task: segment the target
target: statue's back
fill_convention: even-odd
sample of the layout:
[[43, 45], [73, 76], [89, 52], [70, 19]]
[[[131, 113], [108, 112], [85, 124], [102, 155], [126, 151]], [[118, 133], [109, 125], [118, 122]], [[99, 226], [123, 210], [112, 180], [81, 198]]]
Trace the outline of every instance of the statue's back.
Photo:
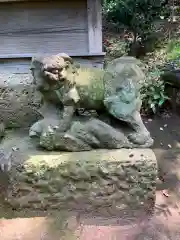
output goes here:
[[78, 90], [78, 92], [80, 96], [80, 103], [81, 107], [83, 107], [87, 109], [93, 109], [97, 110], [103, 108], [104, 92], [104, 84], [103, 80], [104, 76], [104, 70], [92, 68], [88, 68], [82, 67], [78, 69], [78, 73], [76, 79], [76, 86]]

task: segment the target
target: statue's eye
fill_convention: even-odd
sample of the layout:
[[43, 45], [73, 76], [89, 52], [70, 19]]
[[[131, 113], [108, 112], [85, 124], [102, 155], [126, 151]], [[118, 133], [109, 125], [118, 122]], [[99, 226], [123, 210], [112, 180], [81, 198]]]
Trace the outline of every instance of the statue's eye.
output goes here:
[[117, 93], [123, 90], [123, 87], [120, 87], [120, 86], [116, 88], [116, 93]]
[[58, 70], [56, 69], [55, 69], [51, 71], [53, 74], [58, 74]]

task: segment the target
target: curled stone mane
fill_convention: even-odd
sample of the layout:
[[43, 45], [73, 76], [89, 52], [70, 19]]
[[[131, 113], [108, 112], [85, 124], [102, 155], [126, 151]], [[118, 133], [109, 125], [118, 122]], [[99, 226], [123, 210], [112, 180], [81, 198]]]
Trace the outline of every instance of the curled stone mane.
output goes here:
[[65, 67], [66, 63], [65, 65], [65, 61], [62, 57], [54, 55], [54, 56], [49, 57], [45, 57], [42, 62], [43, 66], [47, 68], [47, 67], [51, 68], [60, 69], [64, 67]]

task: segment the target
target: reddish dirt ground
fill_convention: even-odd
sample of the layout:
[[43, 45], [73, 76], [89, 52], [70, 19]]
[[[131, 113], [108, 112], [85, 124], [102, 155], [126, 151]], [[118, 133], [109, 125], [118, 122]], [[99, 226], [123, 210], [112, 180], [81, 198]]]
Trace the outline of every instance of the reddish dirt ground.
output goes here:
[[[64, 236], [63, 231], [60, 231], [60, 227], [54, 228], [54, 218], [46, 216], [46, 213], [34, 213], [30, 215], [25, 213], [18, 218], [16, 213], [9, 219], [0, 219], [0, 240], [58, 240], [62, 239], [97, 240], [162, 240], [180, 240], [180, 156], [180, 118], [176, 116], [167, 117], [167, 116], [160, 119], [145, 119], [145, 123], [155, 140], [154, 149], [159, 165], [159, 178], [157, 186], [156, 201], [155, 208], [153, 216], [144, 216], [140, 219], [138, 219], [132, 223], [127, 220], [125, 225], [121, 218], [111, 219], [101, 219], [74, 215], [69, 217], [66, 227], [71, 229], [69, 235]], [[9, 210], [3, 209], [5, 218]], [[74, 235], [70, 233], [74, 231]]]
[[[65, 236], [63, 232], [53, 227], [53, 219], [44, 217], [19, 218], [9, 219], [0, 219], [0, 239], [5, 240], [57, 240], [64, 239], [69, 240], [73, 239], [86, 240], [154, 240], [180, 240], [180, 231], [179, 227], [180, 223], [180, 214], [177, 207], [168, 207], [168, 209], [161, 210], [152, 217], [142, 219], [138, 219], [133, 223], [124, 225], [121, 223], [121, 219], [105, 219], [81, 218], [77, 220], [76, 217], [70, 217], [68, 223], [69, 229], [71, 229], [70, 233]], [[157, 193], [157, 198], [158, 204], [166, 205], [164, 197], [161, 193]]]

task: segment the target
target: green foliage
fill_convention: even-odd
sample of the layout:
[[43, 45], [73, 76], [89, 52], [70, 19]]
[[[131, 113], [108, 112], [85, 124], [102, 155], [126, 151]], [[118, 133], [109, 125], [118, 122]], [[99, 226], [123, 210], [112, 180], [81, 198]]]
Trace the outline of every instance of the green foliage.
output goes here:
[[122, 56], [127, 55], [127, 44], [123, 41], [118, 40], [115, 38], [111, 39], [107, 42], [109, 43], [106, 47], [106, 51], [108, 55], [114, 57], [112, 58], [117, 58]]
[[168, 98], [165, 93], [164, 87], [164, 82], [160, 80], [161, 71], [155, 67], [154, 69], [149, 71], [147, 74], [146, 82], [145, 83], [141, 89], [142, 103], [143, 110], [147, 113], [150, 112], [156, 113], [160, 106], [161, 107], [163, 105]]
[[147, 70], [146, 75], [147, 75], [147, 79], [144, 85], [141, 90], [142, 96], [143, 106], [143, 110], [146, 112], [152, 111], [156, 114], [157, 109], [164, 104], [164, 103], [168, 98], [166, 94], [164, 89], [165, 87], [165, 83], [164, 82], [160, 80], [160, 76], [163, 72], [165, 70], [169, 69], [170, 71], [177, 68], [180, 68], [180, 40], [178, 39], [173, 39], [169, 40], [169, 39], [160, 44], [162, 45], [156, 49], [152, 54], [148, 55], [144, 61], [146, 61], [147, 66]]
[[115, 39], [113, 39], [109, 41], [110, 45], [106, 47], [108, 48], [106, 48], [107, 50], [107, 54], [108, 54], [113, 57], [116, 58], [121, 57], [125, 55], [127, 55], [127, 47], [125, 42], [123, 41], [118, 41]]
[[172, 70], [173, 69], [180, 68], [180, 40], [172, 39], [171, 40], [167, 39], [162, 42], [160, 42], [158, 46], [156, 48], [152, 53], [148, 53], [144, 58], [143, 61], [148, 65], [148, 69], [153, 69], [155, 65], [155, 67], [162, 70], [162, 71], [170, 69]]
[[167, 4], [167, 0], [114, 0], [104, 0], [103, 10], [107, 20], [115, 22], [115, 23], [124, 24], [128, 29], [134, 33], [136, 39], [137, 35], [141, 36], [142, 39], [146, 38], [147, 34], [150, 33], [154, 25], [153, 24], [156, 19], [159, 19]]
[[167, 46], [167, 54], [166, 58], [169, 63], [169, 61], [173, 61], [177, 62], [177, 65], [179, 62], [179, 66], [177, 67], [180, 67], [180, 42], [179, 38], [178, 40], [174, 40], [174, 39], [170, 41]]
[[110, 61], [116, 58], [123, 57], [121, 56], [126, 56], [128, 51], [128, 45], [123, 41], [118, 38], [112, 37], [114, 38], [106, 39], [104, 41], [104, 46], [106, 50], [106, 54], [107, 52], [105, 59], [105, 65]]

